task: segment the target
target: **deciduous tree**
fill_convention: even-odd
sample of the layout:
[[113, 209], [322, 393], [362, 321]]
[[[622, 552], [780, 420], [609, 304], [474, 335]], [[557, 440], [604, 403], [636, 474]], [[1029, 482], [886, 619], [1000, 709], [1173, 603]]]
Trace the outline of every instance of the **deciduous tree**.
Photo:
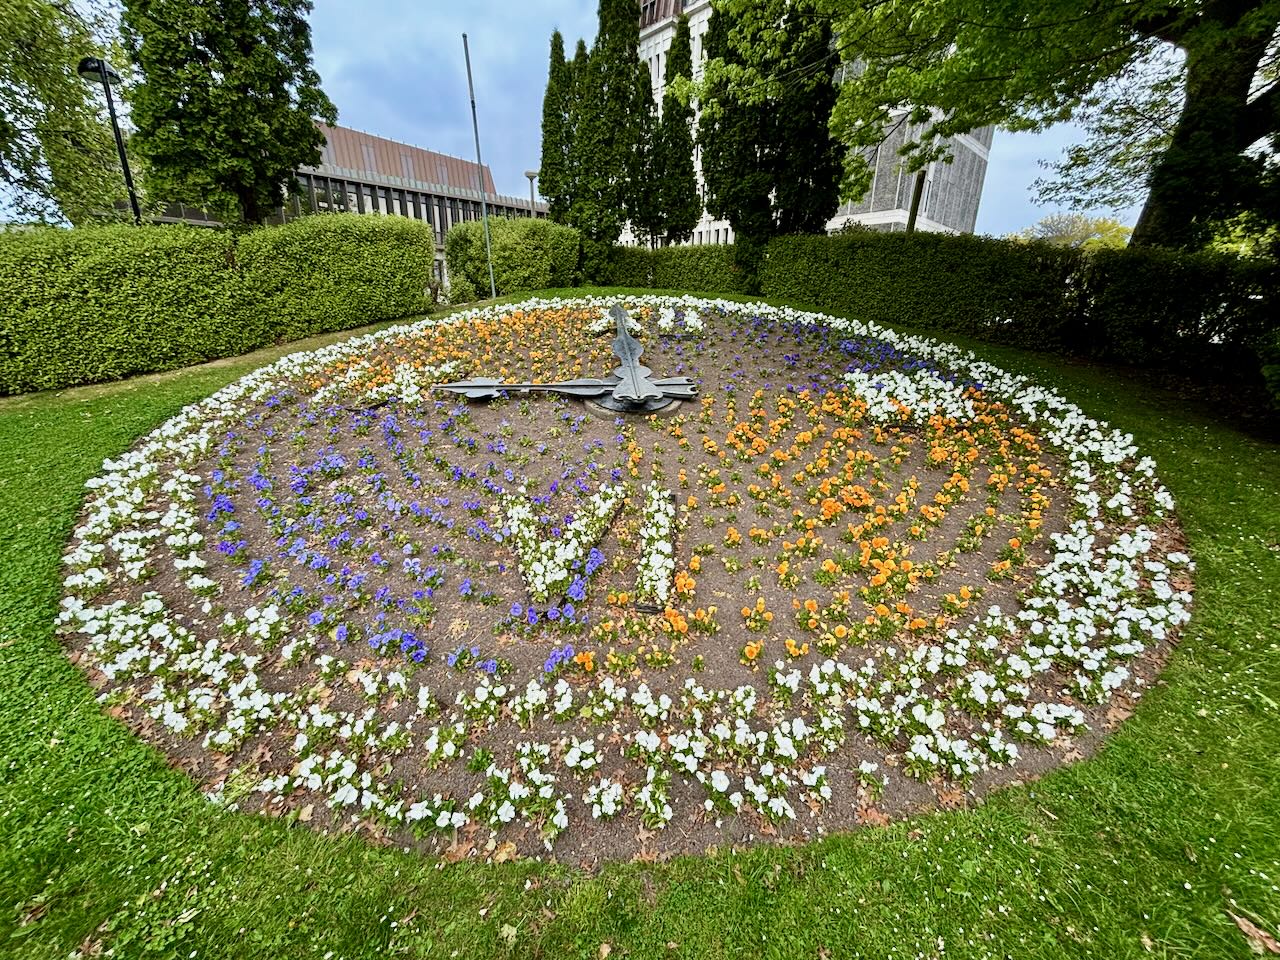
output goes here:
[[1059, 213], [1046, 216], [1032, 226], [1013, 236], [1014, 239], [1037, 240], [1058, 246], [1065, 246], [1087, 250], [1124, 248], [1132, 232], [1131, 228], [1112, 218], [1092, 217], [1078, 213]]
[[79, 221], [110, 210], [127, 196], [100, 87], [85, 82], [77, 74], [76, 67], [83, 56], [106, 56], [111, 32], [110, 19], [102, 5], [91, 3], [72, 5], [33, 0], [0, 0], [0, 133], [0, 193], [19, 219]]
[[[843, 59], [857, 67], [847, 71], [832, 121], [834, 131], [849, 146], [844, 191], [850, 198], [864, 193], [871, 175], [862, 149], [882, 142], [887, 124], [907, 122], [912, 135], [906, 151], [908, 169], [916, 170], [947, 153], [946, 137], [993, 123], [1017, 130], [1038, 130], [1106, 101], [1106, 85], [1127, 78], [1141, 85], [1139, 66], [1166, 58], [1175, 65], [1181, 97], [1171, 130], [1150, 142], [1164, 144], [1146, 176], [1147, 198], [1133, 236], [1133, 244], [1197, 248], [1213, 233], [1214, 223], [1255, 205], [1280, 133], [1280, 85], [1275, 76], [1280, 0], [1101, 0], [1085, 5], [1066, 0], [1000, 5], [976, 4], [970, 0], [813, 0], [813, 15], [832, 23]], [[769, 57], [781, 43], [773, 26], [792, 5], [789, 0], [720, 0], [743, 21], [733, 38], [742, 49], [736, 69], [711, 69], [750, 99], [759, 99], [787, 78], [769, 67]]]

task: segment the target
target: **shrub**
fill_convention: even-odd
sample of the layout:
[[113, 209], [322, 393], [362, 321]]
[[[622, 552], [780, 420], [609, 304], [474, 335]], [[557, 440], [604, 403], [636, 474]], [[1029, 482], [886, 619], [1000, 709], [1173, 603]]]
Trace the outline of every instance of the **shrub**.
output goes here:
[[[571, 286], [576, 280], [579, 240], [577, 230], [542, 219], [520, 218], [491, 218], [489, 222], [495, 285], [499, 295], [529, 290]], [[481, 293], [488, 293], [490, 286], [482, 221], [471, 221], [452, 226], [445, 238], [446, 261], [449, 273], [451, 302], [468, 302]]]
[[607, 274], [603, 285], [612, 286], [650, 288], [655, 287], [653, 269], [653, 252], [647, 248], [623, 246], [617, 246], [613, 249]]
[[652, 252], [654, 283], [655, 288], [716, 293], [748, 293], [746, 281], [734, 260], [734, 248], [731, 244], [661, 248]]
[[824, 310], [846, 313], [871, 322], [909, 325], [1028, 346], [1067, 346], [1077, 311], [1073, 275], [1083, 259], [1078, 252], [1058, 247], [988, 239], [965, 235], [882, 233], [867, 231], [830, 236], [790, 236], [777, 238], [768, 245], [760, 278], [763, 295], [790, 299]]
[[309, 217], [235, 238], [231, 233], [190, 227], [138, 227], [122, 225], [0, 233], [0, 393], [14, 393], [105, 381], [241, 354], [271, 343], [426, 311], [435, 244], [430, 226], [401, 218], [336, 214]]
[[282, 226], [254, 231], [240, 238], [237, 254], [247, 299], [259, 330], [256, 336], [257, 343], [285, 341], [319, 333], [348, 329], [372, 322], [429, 312], [435, 249], [431, 226], [403, 217], [348, 214], [305, 216]]
[[646, 287], [654, 289], [696, 291], [706, 293], [749, 293], [745, 278], [735, 262], [733, 245], [667, 246], [653, 250], [641, 247], [616, 247], [604, 283], [611, 286]]
[[49, 228], [0, 235], [0, 390], [11, 393], [117, 379], [138, 373], [175, 368], [238, 352], [244, 336], [244, 317], [231, 235], [197, 228], [138, 228], [128, 224], [67, 230]]
[[1082, 292], [1089, 336], [1077, 352], [1105, 359], [1162, 366], [1234, 368], [1242, 363], [1253, 366], [1268, 340], [1280, 327], [1276, 314], [1277, 267], [1220, 253], [1185, 254], [1161, 249], [1101, 250], [1087, 258], [1082, 274]]

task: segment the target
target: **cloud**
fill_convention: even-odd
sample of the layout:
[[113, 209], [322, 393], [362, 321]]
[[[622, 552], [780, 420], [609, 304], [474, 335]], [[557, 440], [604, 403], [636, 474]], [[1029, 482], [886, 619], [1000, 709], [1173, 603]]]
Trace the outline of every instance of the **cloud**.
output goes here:
[[458, 5], [412, 3], [407, 0], [317, 0], [311, 18], [314, 60], [325, 90], [338, 108], [341, 125], [471, 160], [475, 153], [461, 34], [468, 33], [483, 158], [491, 170], [499, 193], [526, 197], [529, 184], [522, 172], [539, 166], [542, 97], [546, 86], [551, 32], [559, 27], [570, 54], [580, 35], [590, 43], [596, 30], [596, 0], [508, 0], [502, 3], [480, 0]]

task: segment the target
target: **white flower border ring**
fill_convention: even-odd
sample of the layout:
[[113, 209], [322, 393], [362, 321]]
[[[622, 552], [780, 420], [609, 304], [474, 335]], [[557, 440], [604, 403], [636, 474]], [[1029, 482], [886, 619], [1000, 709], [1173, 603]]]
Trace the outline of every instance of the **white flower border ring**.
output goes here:
[[[484, 682], [443, 716], [429, 688], [410, 690], [403, 674], [372, 669], [354, 671], [369, 704], [384, 696], [416, 697], [418, 709], [406, 723], [383, 723], [374, 709], [344, 713], [329, 709], [308, 690], [268, 693], [258, 680], [259, 655], [230, 653], [214, 637], [197, 637], [154, 591], [137, 602], [94, 602], [113, 579], [145, 580], [157, 572], [151, 545], [166, 543], [189, 607], [211, 615], [220, 586], [205, 575], [204, 538], [198, 529], [197, 468], [220, 434], [271, 395], [280, 379], [298, 379], [435, 325], [499, 319], [512, 310], [608, 307], [613, 299], [532, 300], [427, 319], [278, 360], [186, 408], [88, 482], [86, 513], [67, 553], [60, 630], [81, 637], [88, 660], [107, 680], [146, 686], [141, 702], [148, 715], [175, 736], [202, 735], [206, 749], [230, 752], [256, 732], [281, 727], [294, 731], [292, 773], [269, 776], [242, 771], [217, 785], [209, 796], [229, 806], [252, 790], [273, 802], [304, 788], [322, 794], [335, 811], [417, 829], [452, 831], [478, 819], [498, 829], [513, 821], [537, 826], [548, 842], [570, 826], [570, 814], [605, 819], [628, 810], [655, 829], [672, 820], [669, 787], [673, 773], [704, 785], [707, 811], [754, 809], [770, 821], [795, 818], [794, 798], [823, 802], [832, 795], [825, 767], [812, 761], [844, 741], [847, 729], [907, 743], [902, 765], [915, 775], [963, 777], [1018, 761], [1017, 740], [1042, 744], [1085, 722], [1077, 708], [1051, 699], [1031, 702], [1029, 680], [1057, 666], [1071, 673], [1075, 697], [1101, 703], [1132, 681], [1127, 663], [1187, 621], [1191, 597], [1174, 579], [1194, 566], [1186, 553], [1159, 551], [1153, 527], [1170, 517], [1174, 502], [1129, 436], [1094, 419], [1050, 389], [982, 361], [960, 348], [862, 322], [781, 307], [685, 297], [641, 296], [626, 301], [662, 329], [701, 329], [703, 317], [740, 311], [786, 323], [820, 324], [851, 336], [875, 338], [976, 382], [1010, 408], [1065, 460], [1072, 499], [1069, 530], [1052, 536], [1052, 555], [1017, 613], [996, 607], [941, 642], [904, 653], [888, 648], [856, 668], [833, 658], [810, 666], [807, 677], [780, 664], [769, 680], [784, 704], [803, 699], [812, 710], [761, 729], [752, 726], [756, 689], [708, 690], [688, 678], [679, 702], [654, 698], [645, 685], [632, 694], [606, 677], [580, 706], [563, 678], [549, 691], [534, 679], [521, 692]], [[595, 780], [573, 805], [550, 768], [574, 770], [596, 752], [583, 741], [522, 742], [512, 765], [490, 764], [486, 787], [470, 797], [407, 796], [358, 759], [371, 746], [393, 755], [412, 749], [430, 766], [460, 757], [468, 723], [495, 723], [507, 696], [522, 729], [583, 715], [595, 722], [635, 721], [628, 744], [644, 772], [629, 792], [611, 778]], [[848, 375], [849, 385], [867, 399], [873, 420], [972, 415], [970, 404], [954, 383], [921, 370]], [[288, 663], [310, 659], [322, 678], [347, 669], [328, 655], [312, 656], [317, 640], [273, 605], [225, 615], [218, 628], [258, 645], [289, 636], [280, 653]], [[665, 603], [672, 567], [675, 514], [658, 486], [645, 487], [639, 594]], [[531, 533], [519, 499], [510, 500], [506, 518], [532, 592], [548, 595], [566, 580], [565, 558], [547, 554]], [[585, 544], [595, 538], [626, 491], [620, 487], [600, 491], [573, 534]], [[949, 702], [896, 693], [913, 679], [945, 673], [958, 677]], [[995, 720], [966, 735], [952, 729], [951, 718], [969, 710]], [[390, 388], [414, 397], [425, 383], [404, 366]], [[670, 718], [684, 726], [661, 740], [645, 727]], [[877, 764], [862, 761], [858, 777], [874, 787]], [[1104, 545], [1097, 536], [1110, 521], [1125, 529]]]

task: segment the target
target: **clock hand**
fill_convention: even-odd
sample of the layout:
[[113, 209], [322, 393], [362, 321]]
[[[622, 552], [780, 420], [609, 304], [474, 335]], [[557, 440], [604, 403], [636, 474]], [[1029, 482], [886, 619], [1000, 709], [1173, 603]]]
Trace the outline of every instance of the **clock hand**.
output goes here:
[[663, 398], [663, 392], [649, 379], [650, 369], [640, 364], [639, 360], [644, 348], [627, 330], [627, 313], [619, 304], [610, 308], [610, 314], [616, 321], [617, 333], [613, 345], [613, 352], [622, 365], [613, 372], [620, 380], [613, 390], [614, 399], [622, 402], [639, 403]]
[[591, 378], [545, 383], [507, 383], [491, 378], [480, 378], [435, 385], [438, 389], [448, 391], [473, 399], [490, 399], [498, 397], [502, 392], [515, 392], [526, 393], [533, 390], [556, 392], [572, 396], [587, 397], [601, 396], [614, 388], [616, 381]]

